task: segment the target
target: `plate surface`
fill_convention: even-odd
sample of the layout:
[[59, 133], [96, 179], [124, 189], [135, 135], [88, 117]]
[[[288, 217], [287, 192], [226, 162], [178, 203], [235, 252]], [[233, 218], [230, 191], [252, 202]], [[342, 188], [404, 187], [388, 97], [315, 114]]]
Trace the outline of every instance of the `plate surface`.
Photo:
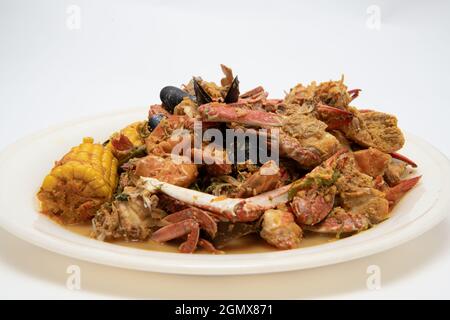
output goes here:
[[147, 109], [141, 108], [119, 113], [96, 117], [66, 124], [23, 139], [2, 151], [0, 155], [0, 226], [18, 237], [43, 248], [65, 255], [97, 263], [125, 268], [166, 273], [212, 275], [267, 273], [310, 268], [342, 262], [373, 254], [391, 248], [414, 238], [433, 227], [446, 217], [450, 207], [450, 164], [447, 158], [428, 143], [411, 134], [406, 135], [407, 144], [401, 152], [417, 162], [419, 166], [415, 173], [423, 175], [421, 182], [412, 191], [408, 193], [396, 207], [391, 218], [366, 232], [344, 239], [312, 247], [276, 252], [243, 254], [213, 255], [189, 255], [148, 251], [125, 247], [93, 240], [68, 231], [38, 213], [35, 195], [44, 177], [50, 170], [54, 161], [60, 158], [73, 146], [79, 144], [84, 136], [92, 136], [97, 141], [103, 141], [114, 131], [132, 122], [145, 118]]

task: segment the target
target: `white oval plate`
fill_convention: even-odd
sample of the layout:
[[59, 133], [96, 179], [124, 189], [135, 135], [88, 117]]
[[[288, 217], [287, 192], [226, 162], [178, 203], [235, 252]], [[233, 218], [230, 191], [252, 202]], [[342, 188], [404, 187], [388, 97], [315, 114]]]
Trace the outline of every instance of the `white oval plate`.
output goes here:
[[61, 254], [97, 263], [126, 268], [167, 273], [213, 275], [268, 273], [309, 268], [342, 262], [373, 254], [396, 246], [422, 234], [443, 220], [450, 208], [450, 167], [448, 159], [428, 143], [412, 135], [407, 135], [407, 144], [401, 152], [414, 160], [420, 165], [416, 173], [423, 175], [420, 183], [412, 191], [408, 193], [396, 207], [391, 218], [366, 232], [337, 241], [312, 247], [284, 251], [265, 253], [217, 255], [190, 255], [147, 251], [105, 243], [78, 235], [68, 231], [39, 214], [36, 209], [35, 195], [45, 175], [51, 168], [55, 160], [60, 158], [73, 146], [79, 144], [83, 136], [92, 136], [98, 142], [107, 138], [110, 133], [132, 122], [145, 118], [146, 110], [141, 108], [115, 114], [86, 119], [47, 130], [41, 133], [25, 138], [4, 150], [0, 155], [0, 225], [16, 236], [36, 245]]

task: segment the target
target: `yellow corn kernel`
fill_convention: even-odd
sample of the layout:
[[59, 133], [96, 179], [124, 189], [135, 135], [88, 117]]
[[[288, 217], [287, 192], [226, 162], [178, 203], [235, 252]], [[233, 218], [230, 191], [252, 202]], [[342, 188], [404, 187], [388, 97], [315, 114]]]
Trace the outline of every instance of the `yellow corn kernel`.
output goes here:
[[83, 180], [84, 176], [85, 168], [84, 166], [77, 162], [75, 162], [73, 167], [74, 169], [74, 178], [78, 180]]
[[62, 170], [62, 174], [60, 178], [63, 178], [68, 181], [69, 180], [73, 179], [74, 175], [74, 172], [73, 167], [70, 163], [66, 163], [68, 164], [61, 166]]
[[84, 137], [83, 140], [83, 144], [92, 144], [94, 143], [94, 139], [91, 137]]
[[51, 175], [47, 175], [42, 185], [42, 188], [47, 191], [50, 190], [51, 190], [57, 185], [58, 181], [59, 180], [55, 177]]
[[99, 178], [98, 173], [97, 175], [97, 170], [92, 167], [88, 167], [84, 165], [84, 174], [83, 181], [87, 184], [94, 180]]
[[96, 190], [107, 184], [109, 185], [110, 184], [105, 181], [106, 180], [101, 179], [97, 179], [92, 181], [89, 183], [89, 185], [93, 190]]
[[100, 194], [101, 194], [105, 197], [111, 197], [111, 189], [107, 186], [105, 185], [103, 186], [96, 191]]

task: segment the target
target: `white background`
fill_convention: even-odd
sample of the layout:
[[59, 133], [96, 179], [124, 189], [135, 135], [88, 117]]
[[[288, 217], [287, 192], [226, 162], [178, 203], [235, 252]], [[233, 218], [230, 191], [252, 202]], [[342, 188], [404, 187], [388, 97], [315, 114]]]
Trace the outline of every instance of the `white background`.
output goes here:
[[[212, 80], [220, 79], [219, 63], [228, 64], [239, 75], [242, 91], [261, 84], [275, 97], [280, 97], [296, 83], [337, 79], [344, 73], [349, 87], [363, 89], [361, 96], [353, 103], [360, 108], [374, 108], [396, 114], [403, 129], [420, 136], [435, 145], [446, 155], [450, 156], [449, 129], [450, 48], [449, 44], [450, 6], [449, 1], [255, 1], [70, 1], [0, 1], [0, 149], [28, 134], [65, 121], [111, 111], [157, 103], [161, 86], [184, 84], [193, 74]], [[387, 252], [351, 262], [310, 270], [269, 275], [237, 277], [200, 277], [164, 275], [124, 270], [96, 265], [53, 254], [17, 239], [0, 229], [0, 298], [393, 298], [450, 298], [450, 243], [450, 223], [448, 219], [439, 226], [413, 241]], [[80, 265], [82, 274], [82, 287], [79, 292], [66, 289], [66, 268], [73, 264]], [[366, 268], [373, 263], [381, 268], [381, 290], [371, 291], [366, 288]], [[81, 29], [73, 30], [67, 27], [67, 8], [73, 3], [81, 9]], [[372, 4], [380, 7], [381, 25], [379, 30], [367, 27], [368, 9]]]

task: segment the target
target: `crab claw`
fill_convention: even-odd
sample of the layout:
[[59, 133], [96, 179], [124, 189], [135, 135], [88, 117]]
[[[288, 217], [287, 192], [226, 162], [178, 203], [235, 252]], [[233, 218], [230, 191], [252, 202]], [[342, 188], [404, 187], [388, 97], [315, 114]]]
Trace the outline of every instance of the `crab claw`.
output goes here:
[[348, 124], [352, 121], [353, 117], [353, 113], [345, 110], [333, 107], [320, 103], [319, 103], [317, 107], [321, 120], [327, 124], [329, 130], [337, 129], [343, 126]]
[[335, 192], [331, 193], [326, 197], [315, 190], [300, 190], [297, 194], [293, 199], [291, 203], [291, 207], [296, 217], [297, 222], [301, 224], [310, 225], [314, 225], [322, 221], [329, 213], [332, 209], [334, 204]]
[[318, 233], [335, 234], [337, 235], [358, 232], [369, 228], [370, 224], [369, 218], [362, 214], [347, 212], [339, 207], [332, 211], [327, 218], [320, 223], [314, 226], [303, 226], [303, 229]]
[[404, 194], [410, 190], [417, 184], [421, 177], [422, 176], [419, 176], [400, 181], [398, 184], [390, 188], [386, 191], [386, 198], [390, 203], [391, 206], [395, 204]]
[[303, 147], [300, 142], [296, 139], [286, 134], [281, 133], [280, 136], [279, 151], [281, 156], [287, 157], [292, 159], [298, 162], [302, 166], [307, 168], [311, 168], [319, 164], [322, 160], [320, 154], [318, 150], [312, 147], [308, 148]]
[[185, 220], [192, 219], [196, 220], [199, 224], [201, 228], [205, 230], [213, 239], [217, 232], [217, 225], [213, 218], [205, 211], [194, 207], [191, 207], [186, 209], [179, 211], [169, 215], [163, 219], [163, 223], [168, 223], [172, 224], [180, 222]]
[[217, 225], [213, 218], [206, 212], [197, 208], [191, 207], [169, 215], [161, 221], [169, 224], [154, 232], [151, 239], [158, 242], [164, 242], [178, 238], [187, 235], [187, 240], [181, 244], [179, 250], [184, 253], [193, 253], [198, 245], [202, 246], [208, 246], [199, 239], [200, 229], [204, 229], [209, 234], [211, 238], [214, 238], [217, 232]]
[[392, 157], [393, 158], [401, 161], [406, 163], [410, 165], [414, 168], [418, 167], [417, 166], [417, 164], [413, 161], [405, 156], [396, 152], [389, 153]]
[[210, 194], [204, 193], [194, 190], [184, 188], [171, 184], [160, 181], [154, 178], [146, 178], [142, 177], [143, 187], [150, 192], [161, 192], [171, 197], [188, 205], [202, 209], [212, 213], [219, 218], [225, 221], [237, 222], [238, 221], [245, 222], [254, 221], [261, 217], [265, 210], [272, 209], [281, 204], [288, 202], [288, 192], [291, 185], [287, 185], [282, 187], [247, 199], [233, 198], [229, 198], [222, 196], [217, 197]]
[[256, 110], [251, 110], [239, 107], [227, 106], [226, 104], [213, 102], [200, 106], [198, 109], [203, 121], [224, 122], [235, 122], [241, 124], [262, 127], [278, 127], [282, 126], [282, 117], [273, 113]]
[[[337, 171], [331, 168], [336, 165], [340, 156], [348, 151], [344, 148], [342, 148], [324, 162], [302, 178], [294, 182], [289, 192], [291, 203], [291, 208], [295, 215], [298, 223], [306, 225], [314, 225], [324, 220], [333, 208], [335, 197], [337, 190], [334, 183], [337, 178]], [[317, 176], [321, 178], [316, 179]], [[320, 183], [316, 181], [321, 181]]]
[[271, 130], [267, 132], [258, 131], [258, 135], [266, 138], [270, 147], [274, 147], [272, 146], [273, 141], [278, 141], [279, 155], [282, 157], [286, 157], [294, 160], [299, 163], [303, 167], [308, 168], [312, 168], [316, 166], [321, 163], [322, 159], [321, 158], [320, 151], [313, 147], [306, 147], [301, 144], [299, 140], [279, 130], [279, 134], [278, 138], [274, 138], [268, 134]]

